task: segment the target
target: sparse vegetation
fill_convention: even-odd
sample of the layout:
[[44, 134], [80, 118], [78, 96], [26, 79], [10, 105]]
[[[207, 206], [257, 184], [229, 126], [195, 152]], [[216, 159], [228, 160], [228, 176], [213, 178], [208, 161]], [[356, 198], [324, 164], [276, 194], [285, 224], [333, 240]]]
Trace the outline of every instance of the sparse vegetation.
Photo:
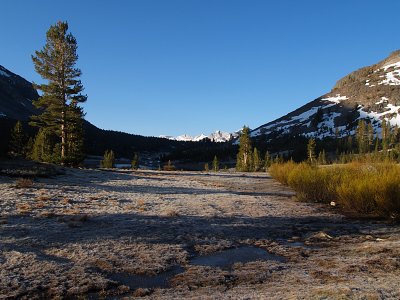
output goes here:
[[20, 178], [16, 180], [15, 187], [18, 188], [29, 188], [33, 187], [33, 181], [32, 179], [24, 178]]
[[387, 163], [364, 164], [356, 163], [344, 165], [335, 165], [324, 167], [313, 166], [304, 163], [298, 164], [291, 162], [282, 164], [273, 164], [269, 169], [272, 176], [282, 183], [291, 186], [296, 192], [297, 196], [300, 201], [312, 201], [326, 203], [334, 201], [347, 210], [352, 210], [360, 213], [375, 214], [386, 217], [400, 214], [400, 168], [397, 164]]
[[136, 154], [135, 152], [131, 163], [131, 167], [133, 170], [137, 170], [139, 167], [139, 153], [136, 152]]
[[113, 150], [106, 150], [105, 154], [104, 155], [103, 160], [101, 162], [101, 167], [104, 168], [113, 168], [114, 166], [115, 158]]
[[219, 164], [220, 166], [220, 164], [216, 155], [215, 154], [212, 164], [213, 170], [214, 172], [218, 172], [220, 167]]
[[176, 167], [172, 164], [171, 160], [168, 160], [167, 164], [163, 166], [163, 170], [166, 171], [175, 171], [176, 169]]

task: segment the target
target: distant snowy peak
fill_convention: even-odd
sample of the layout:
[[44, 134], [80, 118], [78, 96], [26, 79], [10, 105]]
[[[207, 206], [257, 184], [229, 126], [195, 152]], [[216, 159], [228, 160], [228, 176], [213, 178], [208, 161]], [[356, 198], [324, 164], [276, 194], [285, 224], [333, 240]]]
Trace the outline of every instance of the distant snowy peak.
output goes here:
[[284, 136], [299, 136], [320, 138], [354, 135], [358, 120], [363, 119], [372, 124], [375, 134], [380, 134], [382, 121], [384, 120], [393, 126], [400, 126], [400, 51], [395, 51], [389, 57], [374, 65], [365, 67], [355, 71], [344, 77], [337, 82], [332, 91], [308, 103], [285, 116], [261, 126], [251, 131], [253, 137], [264, 135], [269, 139]]
[[211, 140], [213, 142], [226, 142], [231, 140], [237, 137], [237, 133], [233, 133], [223, 132], [219, 130], [218, 130], [213, 133], [207, 136], [207, 135], [202, 134], [195, 136], [194, 137], [186, 134], [181, 135], [176, 137], [163, 135], [159, 136], [161, 138], [166, 138], [171, 140], [182, 141], [198, 142], [203, 140], [207, 138]]

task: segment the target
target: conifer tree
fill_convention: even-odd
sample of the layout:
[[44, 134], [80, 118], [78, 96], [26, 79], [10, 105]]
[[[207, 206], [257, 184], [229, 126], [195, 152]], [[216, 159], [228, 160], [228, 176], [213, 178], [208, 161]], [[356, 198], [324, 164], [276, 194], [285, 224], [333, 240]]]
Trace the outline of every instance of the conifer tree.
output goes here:
[[25, 149], [26, 137], [23, 131], [23, 127], [21, 122], [17, 121], [15, 126], [14, 127], [11, 131], [10, 148], [10, 154], [13, 156], [17, 157], [21, 157], [24, 155]]
[[84, 142], [83, 119], [84, 114], [82, 108], [73, 104], [68, 107], [68, 120], [66, 132], [67, 134], [67, 154], [64, 160], [67, 164], [72, 165], [77, 165], [83, 161], [84, 157]]
[[209, 170], [209, 163], [207, 163], [209, 162], [205, 163], [204, 167], [204, 171], [208, 172]]
[[252, 149], [250, 135], [250, 130], [248, 127], [244, 126], [241, 133], [239, 140], [239, 151], [237, 156], [237, 160], [236, 169], [239, 171], [244, 171], [246, 172], [251, 170], [251, 164], [252, 164], [251, 160], [252, 156]]
[[[82, 114], [76, 113], [79, 103], [86, 101], [87, 96], [81, 94], [83, 90], [83, 86], [79, 78], [81, 75], [81, 70], [75, 67], [78, 58], [77, 51], [77, 43], [75, 37], [70, 33], [68, 33], [68, 23], [59, 21], [48, 30], [46, 36], [46, 43], [42, 50], [36, 51], [32, 58], [36, 72], [44, 79], [48, 81], [47, 84], [34, 85], [38, 90], [42, 91], [42, 95], [38, 100], [34, 101], [34, 105], [43, 111], [40, 115], [31, 117], [31, 125], [46, 129], [47, 132], [55, 135], [60, 140], [61, 150], [60, 156], [62, 164], [68, 160], [68, 147], [72, 144], [76, 146], [76, 141], [72, 142], [67, 141], [71, 138], [70, 132], [75, 130], [77, 126], [82, 126], [78, 119], [82, 119]], [[70, 150], [74, 152], [76, 149]], [[72, 156], [76, 157], [76, 153]]]
[[260, 157], [260, 154], [256, 147], [254, 147], [252, 160], [253, 166], [253, 171], [256, 172], [260, 171], [262, 167], [262, 161]]
[[264, 159], [264, 167], [267, 172], [267, 169], [271, 166], [272, 162], [272, 158], [269, 152], [270, 151], [266, 151]]
[[325, 165], [327, 163], [326, 154], [325, 150], [323, 148], [323, 150], [319, 152], [318, 159], [317, 158], [318, 164]]
[[101, 162], [101, 167], [104, 168], [113, 168], [114, 166], [115, 159], [114, 152], [111, 150], [106, 150], [102, 161]]
[[367, 148], [368, 152], [371, 152], [373, 146], [374, 138], [374, 130], [372, 124], [373, 123], [368, 123], [367, 128], [368, 143], [368, 147]]
[[214, 172], [218, 172], [219, 170], [219, 162], [217, 157], [215, 154], [212, 164], [213, 170]]
[[364, 120], [359, 120], [357, 129], [356, 130], [356, 138], [358, 146], [358, 152], [361, 154], [366, 153], [367, 137], [367, 129], [366, 124]]
[[308, 143], [307, 147], [307, 151], [308, 161], [312, 164], [314, 164], [316, 161], [316, 155], [315, 153], [316, 143], [315, 139], [311, 138]]
[[47, 129], [40, 128], [36, 136], [34, 141], [31, 155], [31, 159], [36, 160], [34, 161], [49, 162], [53, 162], [54, 157], [53, 153], [54, 145], [51, 139], [50, 134], [45, 130]]
[[385, 152], [388, 148], [388, 126], [385, 119], [383, 119], [382, 122], [381, 126], [382, 130], [381, 136], [382, 138], [382, 148]]
[[132, 169], [137, 170], [139, 167], [139, 153], [135, 152], [132, 160], [131, 165]]

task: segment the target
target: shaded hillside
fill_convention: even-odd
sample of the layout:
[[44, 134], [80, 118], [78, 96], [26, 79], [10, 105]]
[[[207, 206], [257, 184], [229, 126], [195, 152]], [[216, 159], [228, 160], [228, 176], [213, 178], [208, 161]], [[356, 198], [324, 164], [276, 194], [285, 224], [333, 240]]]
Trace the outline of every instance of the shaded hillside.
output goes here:
[[[185, 159], [189, 150], [200, 146], [195, 142], [187, 142], [170, 140], [165, 138], [148, 137], [109, 130], [104, 130], [99, 128], [85, 120], [84, 123], [86, 153], [90, 155], [103, 155], [106, 149], [113, 149], [117, 156], [131, 158], [135, 152], [140, 152], [144, 151], [164, 153], [173, 152], [175, 157], [179, 158], [179, 153], [185, 152]], [[8, 148], [8, 143], [10, 136], [10, 131], [18, 120], [23, 123], [25, 131], [31, 136], [36, 135], [37, 129], [28, 126], [30, 116], [40, 112], [33, 106], [32, 101], [37, 99], [39, 95], [30, 82], [1, 66], [0, 67], [0, 138], [2, 142], [0, 144], [0, 155], [6, 155]], [[214, 144], [217, 147], [216, 143], [210, 143], [209, 147], [212, 148]]]
[[37, 99], [39, 95], [30, 82], [6, 69], [0, 65], [0, 118], [8, 117], [9, 118], [23, 121], [27, 121], [31, 115], [38, 113], [38, 110], [33, 106], [32, 101]]

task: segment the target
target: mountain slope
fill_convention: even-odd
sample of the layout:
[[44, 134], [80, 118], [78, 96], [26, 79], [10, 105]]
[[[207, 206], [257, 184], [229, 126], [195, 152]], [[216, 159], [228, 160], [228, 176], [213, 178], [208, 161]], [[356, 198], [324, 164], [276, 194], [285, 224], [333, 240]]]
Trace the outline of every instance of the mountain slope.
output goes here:
[[[32, 137], [37, 129], [28, 126], [29, 117], [34, 114], [38, 114], [40, 111], [33, 106], [32, 101], [37, 99], [39, 95], [30, 82], [8, 70], [4, 67], [0, 65], [0, 141], [0, 156], [5, 154], [8, 150], [7, 142], [9, 138], [9, 134], [11, 129], [17, 120], [22, 121], [25, 129]], [[194, 143], [186, 143], [153, 137], [148, 137], [109, 130], [104, 130], [99, 128], [85, 120], [84, 125], [86, 152], [92, 155], [103, 155], [105, 150], [112, 149], [118, 156], [131, 157], [134, 152], [150, 151], [155, 152], [167, 152], [176, 149], [185, 149], [189, 147], [195, 147]]]
[[375, 132], [380, 135], [382, 119], [394, 126], [400, 126], [400, 51], [395, 51], [390, 56], [374, 65], [362, 68], [351, 73], [338, 81], [330, 92], [308, 103], [285, 116], [254, 129], [251, 133], [253, 137], [264, 135], [270, 137], [299, 136], [320, 138], [353, 135], [359, 119], [364, 119], [372, 124]]
[[32, 84], [20, 76], [13, 73], [0, 65], [0, 118], [7, 117], [11, 119], [17, 119], [23, 121], [27, 121], [31, 115], [39, 113], [32, 103], [32, 100], [36, 100], [39, 96], [37, 92], [33, 87]]

